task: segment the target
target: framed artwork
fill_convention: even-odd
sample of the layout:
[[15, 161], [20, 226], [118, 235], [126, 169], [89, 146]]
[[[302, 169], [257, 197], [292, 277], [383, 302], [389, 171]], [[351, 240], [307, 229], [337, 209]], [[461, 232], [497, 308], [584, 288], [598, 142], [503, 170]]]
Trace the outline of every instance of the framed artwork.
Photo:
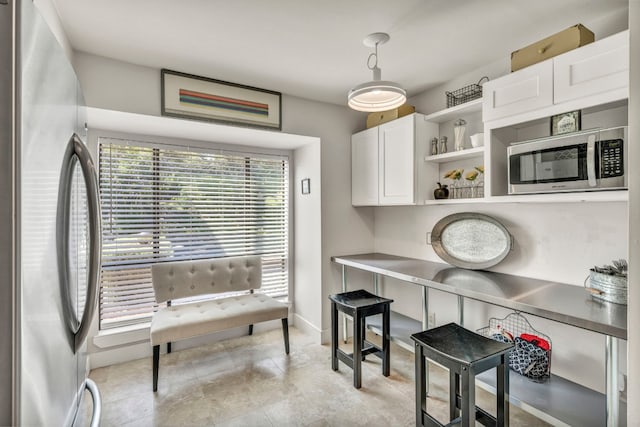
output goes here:
[[577, 109], [576, 111], [568, 112], [556, 115], [551, 117], [551, 135], [558, 135], [573, 132], [579, 131], [581, 128], [581, 111]]
[[301, 190], [302, 194], [310, 194], [310, 179], [308, 178], [301, 180]]
[[162, 69], [161, 74], [161, 114], [164, 116], [221, 122], [236, 125], [243, 125], [276, 129], [281, 130], [281, 93], [233, 83]]

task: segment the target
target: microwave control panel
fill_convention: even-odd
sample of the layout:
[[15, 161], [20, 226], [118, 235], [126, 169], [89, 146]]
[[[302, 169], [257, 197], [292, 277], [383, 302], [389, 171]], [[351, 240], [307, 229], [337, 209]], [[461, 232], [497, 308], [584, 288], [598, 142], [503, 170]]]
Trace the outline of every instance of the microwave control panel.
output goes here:
[[622, 176], [624, 173], [623, 163], [624, 164], [623, 139], [614, 139], [612, 140], [608, 140], [600, 141], [601, 169], [601, 178], [606, 178]]

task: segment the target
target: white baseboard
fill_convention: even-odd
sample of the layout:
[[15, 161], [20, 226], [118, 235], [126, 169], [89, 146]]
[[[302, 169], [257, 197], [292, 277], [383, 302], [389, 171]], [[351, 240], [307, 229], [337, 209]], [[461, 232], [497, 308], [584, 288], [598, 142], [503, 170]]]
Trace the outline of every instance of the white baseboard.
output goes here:
[[[298, 329], [308, 335], [314, 337], [315, 342], [319, 343], [323, 343], [323, 332], [310, 322], [303, 317], [296, 313], [293, 313], [293, 325]], [[330, 339], [330, 333], [329, 336], [329, 341]]]
[[89, 354], [90, 366], [93, 369], [131, 361], [152, 356], [152, 350], [149, 342], [144, 342], [142, 343], [138, 343], [93, 353]]

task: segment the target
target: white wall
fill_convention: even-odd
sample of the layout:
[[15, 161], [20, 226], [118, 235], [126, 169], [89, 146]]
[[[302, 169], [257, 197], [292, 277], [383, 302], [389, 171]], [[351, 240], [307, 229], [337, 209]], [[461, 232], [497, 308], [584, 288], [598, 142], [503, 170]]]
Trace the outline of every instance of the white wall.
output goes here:
[[40, 13], [62, 47], [70, 61], [72, 61], [74, 56], [72, 48], [65, 33], [56, 7], [52, 0], [34, 0], [33, 2]]
[[[350, 137], [364, 122], [366, 116], [344, 107], [283, 95], [282, 116], [282, 132], [319, 137], [321, 141], [295, 150], [293, 172], [294, 231], [293, 258], [294, 281], [293, 290], [294, 323], [317, 334], [318, 342], [328, 337], [329, 320], [328, 295], [339, 290], [340, 279], [338, 269], [330, 263], [330, 255], [370, 251], [373, 247], [373, 210], [353, 210], [350, 201]], [[114, 60], [76, 51], [74, 61], [88, 105], [92, 107], [150, 115], [160, 115], [160, 70]], [[299, 187], [302, 177], [311, 177], [311, 195], [301, 196]]]
[[159, 116], [161, 109], [160, 87], [161, 83], [159, 70], [141, 66], [81, 52], [76, 52], [74, 56], [74, 63], [84, 94], [87, 106], [111, 110]]
[[[283, 95], [283, 131], [320, 137], [321, 144], [296, 150], [294, 154], [294, 228], [296, 232], [294, 265], [295, 285], [293, 297], [297, 318], [326, 341], [329, 325], [328, 294], [340, 291], [340, 269], [329, 262], [330, 256], [376, 250], [426, 259], [438, 259], [424, 242], [425, 234], [439, 218], [453, 212], [476, 209], [465, 205], [387, 208], [352, 208], [350, 201], [350, 135], [364, 128], [365, 116], [341, 107]], [[625, 204], [601, 205], [574, 204], [533, 206], [529, 205], [499, 204], [477, 209], [503, 221], [514, 234], [517, 243], [513, 253], [496, 270], [572, 283], [578, 286], [591, 264], [608, 262], [611, 258], [626, 257], [627, 216]], [[75, 62], [89, 106], [155, 115], [160, 111], [160, 74], [157, 70], [77, 52]], [[554, 370], [596, 389], [603, 390], [603, 339], [593, 334], [535, 319], [535, 325], [555, 338]], [[505, 59], [459, 77], [409, 100], [420, 112], [429, 113], [445, 107], [445, 92], [472, 83], [484, 75], [494, 78], [509, 71], [508, 55]], [[393, 292], [390, 288], [398, 289], [395, 305], [415, 317], [420, 317], [419, 298], [411, 285], [387, 282], [384, 291]], [[625, 16], [612, 15], [596, 23], [585, 23], [600, 38], [626, 28]], [[431, 302], [439, 323], [453, 318], [454, 304], [443, 295], [432, 295]], [[467, 306], [467, 318], [470, 323], [478, 322], [495, 312], [470, 301]], [[349, 285], [354, 288], [369, 286], [370, 275], [349, 270]], [[308, 175], [311, 179], [312, 194], [304, 199], [299, 193], [299, 180]], [[321, 240], [309, 246], [307, 240], [319, 235]], [[319, 210], [315, 190], [321, 188]], [[610, 223], [602, 219], [608, 216], [614, 220]], [[576, 336], [581, 345], [572, 344]], [[567, 238], [557, 239], [561, 232]], [[580, 363], [577, 370], [570, 365]], [[320, 156], [320, 171], [316, 158]], [[584, 224], [577, 225], [576, 217]], [[475, 315], [469, 315], [475, 306]]]
[[[293, 232], [295, 257], [292, 261], [295, 286], [290, 297], [294, 304], [294, 323], [298, 328], [320, 337], [322, 321], [322, 305], [316, 302], [322, 298], [322, 232], [321, 223], [322, 219], [321, 204], [321, 144], [309, 144], [295, 150], [292, 163], [294, 169], [292, 187], [294, 211], [293, 219], [294, 223]], [[310, 179], [310, 194], [301, 194], [301, 179]]]
[[[635, 165], [631, 170], [629, 190], [630, 194], [629, 212], [630, 222], [629, 246], [630, 260], [628, 307], [628, 360], [629, 364], [628, 373], [628, 402], [640, 402], [640, 288], [636, 284], [640, 279], [640, 166], [640, 147], [637, 143], [630, 146], [630, 164]], [[635, 118], [640, 117], [640, 48], [640, 0], [630, 0], [630, 9], [629, 14], [631, 43], [630, 66], [630, 95], [629, 116]], [[627, 409], [628, 426], [640, 426], [640, 406], [636, 404], [628, 404]], [[638, 142], [640, 131], [640, 126], [637, 120], [630, 120], [629, 136], [631, 141]]]
[[[441, 84], [441, 85], [418, 94], [411, 94], [408, 103], [412, 105], [416, 106], [416, 111], [427, 114], [444, 109], [446, 106], [446, 98], [445, 91], [452, 91], [477, 82], [484, 76], [494, 79], [510, 72], [510, 52], [505, 52], [504, 57], [487, 65], [459, 76], [455, 76], [450, 80]], [[594, 32], [596, 40], [604, 38], [628, 28], [628, 17], [625, 10], [619, 10], [603, 16], [596, 20], [580, 22]], [[531, 40], [532, 43], [537, 40]]]
[[[404, 207], [374, 208], [375, 251], [441, 262], [431, 247], [426, 244], [426, 233], [431, 230], [437, 221], [447, 215], [458, 212], [480, 212], [494, 217], [504, 224], [514, 237], [514, 248], [505, 260], [490, 270], [582, 286], [590, 267], [607, 263], [616, 258], [628, 258], [628, 244], [629, 222], [626, 202], [611, 203], [519, 204], [514, 203], [441, 205], [421, 207]], [[554, 347], [552, 372], [602, 392], [605, 387], [604, 357], [605, 353], [603, 336], [530, 316], [533, 326], [552, 337]], [[459, 77], [409, 99], [409, 103], [416, 106], [417, 111], [429, 113], [446, 107], [445, 91], [450, 91], [477, 81], [482, 76], [486, 75], [493, 79], [509, 72], [509, 58], [505, 55], [504, 59]], [[385, 280], [383, 285], [384, 295], [395, 299], [394, 309], [417, 319], [421, 318], [420, 290], [415, 287], [392, 280]], [[433, 290], [430, 294], [430, 311], [435, 313], [437, 325], [456, 320], [457, 298]], [[478, 329], [486, 324], [488, 317], [503, 317], [509, 312], [469, 300], [465, 307], [465, 326]], [[615, 14], [585, 25], [596, 33], [597, 40], [627, 28], [626, 15]], [[626, 372], [626, 361], [621, 359], [621, 371]], [[621, 353], [627, 351], [623, 342]]]
[[[340, 271], [328, 261], [331, 255], [379, 250], [426, 259], [435, 259], [432, 250], [423, 243], [425, 233], [437, 219], [451, 212], [466, 210], [464, 204], [457, 207], [375, 208], [351, 208], [350, 203], [350, 134], [364, 128], [364, 116], [349, 111], [345, 108], [285, 96], [283, 102], [283, 131], [322, 137], [320, 146], [309, 146], [295, 151], [294, 158], [301, 166], [294, 165], [294, 186], [298, 186], [301, 175], [312, 177], [312, 194], [304, 200], [294, 187], [294, 229], [299, 237], [294, 244], [296, 249], [294, 302], [300, 311], [299, 316], [317, 330], [326, 332], [329, 322], [327, 295], [339, 291]], [[556, 280], [578, 284], [587, 264], [606, 262], [623, 251], [614, 236], [621, 237], [626, 244], [627, 222], [625, 209], [614, 204], [613, 209], [576, 204], [540, 206], [532, 209], [527, 205], [495, 205], [479, 211], [498, 217], [508, 225], [518, 243], [507, 261], [495, 269], [542, 277], [552, 274]], [[89, 106], [155, 115], [160, 113], [160, 76], [157, 70], [72, 51], [62, 29], [53, 3], [49, 0], [34, 0], [76, 67]], [[601, 389], [602, 346], [586, 332], [559, 328], [554, 334], [554, 368], [565, 370], [574, 360], [569, 356], [576, 347], [572, 342], [578, 336], [580, 342], [588, 342], [585, 367], [594, 366], [597, 377], [580, 379], [594, 388]], [[509, 71], [509, 63], [506, 54], [504, 59], [459, 77], [409, 100], [420, 112], [428, 113], [445, 107], [444, 91], [458, 88], [477, 81], [483, 74], [494, 78]], [[635, 218], [630, 229], [631, 284], [637, 271], [632, 267], [640, 262], [640, 243], [635, 225], [640, 214], [640, 191], [633, 183], [639, 180], [637, 167], [631, 186], [631, 218]], [[633, 338], [634, 328], [640, 321], [640, 293], [631, 286], [629, 308], [629, 360], [640, 361], [640, 344]], [[614, 14], [595, 22], [582, 22], [601, 38], [626, 28], [626, 16]], [[417, 318], [420, 314], [413, 301], [415, 290], [411, 285], [390, 283], [385, 286], [403, 289], [396, 301]], [[632, 46], [640, 45], [640, 1], [630, 0]], [[440, 300], [446, 300], [445, 296], [432, 295], [432, 309], [437, 308], [438, 324], [453, 316], [453, 304], [441, 308]], [[640, 111], [640, 85], [638, 78], [632, 78], [630, 116], [637, 117]], [[629, 385], [629, 402], [640, 400], [640, 381], [630, 380]], [[368, 275], [350, 272], [350, 286], [367, 286]], [[550, 223], [562, 233], [562, 225], [568, 225], [568, 238], [560, 241], [551, 230], [542, 226]], [[588, 221], [595, 219], [594, 227], [572, 226], [573, 214]], [[640, 54], [632, 49], [632, 76], [638, 73]], [[629, 404], [629, 420], [640, 419], [640, 409]], [[612, 226], [601, 219], [612, 214], [616, 224]], [[630, 377], [636, 378], [637, 365], [631, 362]], [[483, 316], [490, 311], [478, 306], [476, 314]], [[540, 321], [536, 326], [547, 329], [557, 328]], [[319, 210], [316, 189], [321, 189], [321, 210]], [[534, 249], [524, 249], [525, 242], [534, 242]], [[605, 242], [601, 247], [591, 244], [594, 239]], [[631, 135], [638, 133], [637, 126], [631, 123]], [[320, 231], [320, 242], [309, 243]], [[319, 174], [316, 156], [320, 156], [321, 164]], [[603, 229], [611, 230], [613, 234], [604, 236]], [[524, 227], [529, 221], [539, 227]], [[631, 151], [634, 159], [640, 158], [636, 151]], [[468, 312], [476, 303], [467, 303]], [[584, 261], [575, 252], [584, 253]]]
[[[322, 287], [321, 293], [301, 296], [296, 294], [296, 300], [304, 296], [307, 304], [312, 304], [321, 309], [321, 323], [316, 325], [322, 332], [322, 341], [326, 342], [331, 336], [328, 332], [330, 325], [328, 294], [340, 292], [340, 270], [330, 262], [330, 256], [371, 251], [373, 247], [373, 213], [371, 209], [354, 209], [351, 205], [351, 154], [350, 135], [363, 126], [366, 120], [366, 114], [351, 111], [347, 107], [315, 102], [299, 98], [285, 97], [283, 104], [283, 132], [321, 137], [320, 153], [321, 171], [321, 206], [322, 228], [321, 240], [322, 248], [321, 260], [322, 268], [321, 277], [317, 278]], [[363, 286], [360, 281], [354, 280], [349, 283], [354, 286]], [[296, 291], [298, 288], [298, 281], [296, 277]], [[312, 180], [312, 193], [315, 185]]]
[[[591, 266], [609, 263], [612, 259], [627, 258], [628, 221], [626, 203], [611, 203], [519, 204], [515, 203], [451, 205], [418, 207], [389, 207], [375, 209], [375, 252], [389, 253], [438, 262], [443, 262], [426, 242], [426, 233], [431, 230], [437, 221], [450, 214], [460, 212], [477, 212], [492, 216], [505, 225], [514, 238], [514, 247], [506, 259], [490, 270], [511, 274], [548, 280], [582, 286]], [[604, 392], [604, 340], [601, 336], [532, 317], [533, 326], [552, 337], [554, 348], [553, 372]], [[386, 280], [384, 286], [385, 295], [395, 299], [393, 309], [417, 319], [421, 318], [420, 291], [415, 286], [399, 285], [396, 281]], [[430, 295], [430, 311], [436, 315], [437, 325], [456, 320], [457, 300], [452, 296], [434, 291]], [[469, 303], [465, 315], [465, 325], [472, 328], [484, 327], [489, 317], [503, 313], [488, 306]], [[578, 344], [571, 338], [574, 333], [584, 338]]]

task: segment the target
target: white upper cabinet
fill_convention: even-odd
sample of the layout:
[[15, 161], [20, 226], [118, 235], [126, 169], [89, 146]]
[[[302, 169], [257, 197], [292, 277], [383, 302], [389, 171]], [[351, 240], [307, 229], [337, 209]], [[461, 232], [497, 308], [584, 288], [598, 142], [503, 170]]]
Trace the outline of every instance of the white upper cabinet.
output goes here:
[[378, 134], [379, 140], [379, 160], [378, 164], [379, 200], [379, 205], [414, 204], [415, 170], [415, 155], [414, 151], [415, 139], [415, 131], [413, 117], [408, 120], [396, 120], [379, 126]]
[[353, 135], [351, 141], [352, 163], [352, 204], [356, 206], [369, 206], [378, 204], [378, 128], [371, 128]]
[[553, 68], [552, 59], [530, 66], [495, 80], [487, 82], [483, 85], [483, 120], [488, 121], [517, 114], [539, 109], [552, 105], [553, 101]]
[[[410, 205], [424, 203], [424, 181], [437, 179], [437, 172], [432, 165], [425, 165], [424, 159], [427, 145], [427, 126], [435, 126], [426, 122], [422, 114], [412, 114], [352, 135], [352, 205], [357, 206]], [[427, 176], [427, 170], [433, 171], [431, 175]]]
[[[623, 99], [628, 97], [629, 75], [629, 32], [625, 31], [554, 58], [554, 103], [560, 103], [589, 96], [601, 94], [609, 98]], [[608, 101], [609, 99], [597, 101], [599, 102]]]
[[590, 107], [628, 98], [629, 72], [629, 32], [625, 31], [565, 53], [483, 84], [483, 120], [487, 122], [531, 112], [526, 116], [526, 120], [532, 119], [534, 115], [541, 117], [553, 115], [566, 111]]

